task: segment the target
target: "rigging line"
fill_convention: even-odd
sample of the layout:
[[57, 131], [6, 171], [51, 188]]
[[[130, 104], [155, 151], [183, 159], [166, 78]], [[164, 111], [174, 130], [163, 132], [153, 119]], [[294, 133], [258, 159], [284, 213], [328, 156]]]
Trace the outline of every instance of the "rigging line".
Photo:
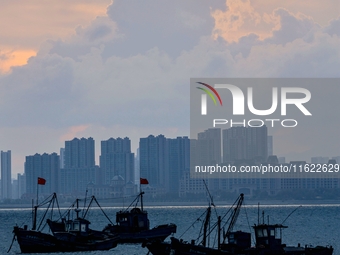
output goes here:
[[58, 200], [56, 196], [56, 203], [57, 205], [60, 218], [61, 220], [61, 213]]
[[[195, 242], [198, 242], [201, 236], [203, 235], [202, 232], [204, 225], [205, 224], [202, 224], [200, 230], [199, 235], [196, 240]], [[201, 244], [203, 244], [203, 240], [202, 239]]]
[[82, 218], [83, 217], [84, 219], [84, 214], [86, 205], [86, 201], [88, 190], [86, 186], [86, 189], [84, 201], [83, 214]]
[[139, 198], [142, 194], [141, 195], [142, 191], [130, 204], [124, 211], [128, 211], [129, 209], [134, 203], [136, 200], [136, 204], [135, 207], [136, 207], [139, 201]]
[[[238, 197], [232, 205], [227, 211], [221, 219], [221, 222], [226, 216], [227, 215], [228, 215], [230, 211], [234, 209], [234, 210], [237, 208], [234, 208], [239, 202], [240, 197]], [[225, 227], [228, 222], [229, 224], [229, 221], [231, 221], [233, 214], [232, 216], [232, 212], [229, 216], [229, 217], [222, 227], [223, 228]], [[213, 227], [209, 233], [207, 234], [210, 235], [211, 233], [214, 229], [218, 225], [217, 222], [213, 225]], [[201, 232], [200, 231], [198, 239], [199, 238], [202, 236]]]
[[75, 201], [71, 206], [70, 205], [62, 215], [62, 217], [66, 217], [66, 215], [70, 213], [71, 209], [74, 207], [75, 203]]
[[15, 234], [14, 234], [11, 245], [10, 246], [7, 252], [8, 253], [9, 253], [15, 240], [16, 236]]
[[113, 226], [114, 224], [110, 219], [105, 212], [101, 207], [96, 198], [94, 196], [94, 199], [98, 206], [101, 210], [104, 215], [109, 221]]
[[204, 211], [196, 220], [196, 221], [191, 224], [184, 232], [179, 238], [181, 238], [192, 226], [193, 228], [193, 226], [196, 222], [202, 220], [200, 219], [204, 214], [205, 216], [206, 211]]
[[136, 197], [135, 195], [131, 195], [129, 196], [115, 197], [109, 198], [111, 197], [102, 198], [98, 198], [98, 201], [111, 200], [109, 201], [113, 200], [124, 199], [129, 198]]
[[209, 190], [205, 180], [203, 178], [203, 182], [205, 186], [207, 192], [210, 198], [211, 204], [214, 208], [214, 209], [216, 216], [217, 218], [218, 216], [217, 212], [216, 207], [213, 201], [213, 198]]
[[303, 206], [301, 205], [299, 206], [292, 211], [281, 224], [285, 224], [284, 223], [295, 211], [301, 207]]
[[[221, 221], [225, 218], [237, 203], [239, 199], [238, 197], [235, 201], [223, 216], [221, 219]], [[231, 217], [231, 214], [228, 219], [223, 227], [228, 223]]]
[[[249, 221], [248, 214], [247, 213], [246, 204], [244, 203], [243, 202], [244, 206], [243, 207], [245, 211], [247, 221], [249, 229], [249, 233], [253, 232], [251, 231], [251, 227]], [[251, 239], [252, 239], [254, 245], [256, 245], [256, 243], [254, 239], [254, 237], [255, 236], [251, 235]]]
[[95, 196], [92, 196], [91, 200], [90, 201], [86, 211], [83, 216], [83, 218], [85, 218], [89, 210], [92, 203], [95, 198]]
[[54, 193], [50, 195], [37, 206], [40, 207], [46, 204], [51, 202], [56, 193]]
[[53, 200], [53, 198], [50, 202], [50, 203], [45, 211], [45, 213], [44, 213], [39, 225], [37, 229], [38, 230], [39, 230], [47, 214]]

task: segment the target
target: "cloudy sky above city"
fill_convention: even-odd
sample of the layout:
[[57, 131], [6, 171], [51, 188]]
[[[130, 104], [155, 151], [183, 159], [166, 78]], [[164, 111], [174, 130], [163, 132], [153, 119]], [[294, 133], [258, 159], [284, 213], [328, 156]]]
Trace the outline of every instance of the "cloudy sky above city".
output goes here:
[[[32, 0], [22, 1], [1, 0], [0, 16], [0, 150], [12, 150], [12, 171], [16, 173], [24, 171], [25, 156], [37, 153], [58, 153], [65, 141], [78, 137], [93, 137], [96, 142], [96, 155], [100, 153], [100, 141], [113, 137], [130, 137], [134, 152], [138, 145], [140, 137], [162, 134], [168, 137], [189, 135], [189, 86], [191, 77], [319, 77], [340, 77], [340, 2], [336, 0], [285, 1], [271, 0], [221, 0], [211, 1], [181, 0], [165, 1], [153, 0], [141, 1], [119, 0], [72, 0], [44, 1]], [[296, 154], [294, 145], [286, 144], [282, 129], [273, 132], [275, 152], [281, 156]], [[312, 144], [300, 145], [301, 155], [306, 156]], [[338, 100], [339, 95], [329, 94], [329, 101]], [[339, 113], [335, 111], [328, 116], [339, 119]], [[336, 156], [340, 154], [339, 150], [332, 155], [309, 155], [314, 156]], [[311, 137], [319, 134], [311, 132]], [[322, 134], [332, 136], [338, 134]]]

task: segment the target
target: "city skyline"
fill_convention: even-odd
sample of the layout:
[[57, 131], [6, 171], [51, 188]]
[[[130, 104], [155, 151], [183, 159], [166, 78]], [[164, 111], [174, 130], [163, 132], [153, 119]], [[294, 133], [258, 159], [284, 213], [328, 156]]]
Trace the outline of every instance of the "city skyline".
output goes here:
[[[311, 157], [298, 159], [299, 160], [313, 163], [312, 160], [314, 158], [326, 158], [330, 159], [339, 158], [339, 153], [334, 153], [334, 155], [312, 155]], [[33, 156], [36, 154], [51, 154], [55, 153], [61, 156], [60, 150], [66, 149], [63, 147], [61, 147], [51, 152], [42, 151], [44, 152], [34, 152], [27, 155], [25, 157], [29, 156]], [[97, 150], [99, 149], [97, 147], [101, 148], [99, 147], [101, 146], [95, 146], [95, 150], [94, 151], [95, 155], [94, 159], [95, 163], [95, 165], [100, 165], [100, 156], [101, 150]], [[23, 171], [16, 172], [12, 170], [12, 176], [16, 176], [18, 173], [23, 174], [24, 172], [24, 165], [23, 163], [22, 170]], [[267, 135], [269, 136], [267, 137], [271, 137], [273, 146], [270, 150], [275, 151], [274, 146], [275, 149], [275, 137]], [[285, 158], [286, 161], [295, 161], [281, 155], [274, 154], [272, 155], [276, 155], [280, 158]], [[107, 139], [99, 142], [97, 143], [100, 144], [105, 141], [111, 139], [123, 139], [122, 137], [113, 138], [111, 137]], [[137, 155], [137, 153], [136, 153], [139, 148], [140, 147], [137, 147], [133, 155]], [[226, 129], [220, 129], [223, 130], [221, 131], [230, 129], [230, 128]], [[75, 137], [72, 139], [80, 139], [76, 137]], [[176, 136], [171, 138], [176, 139]], [[94, 138], [94, 144], [96, 144], [95, 140]], [[181, 137], [187, 137], [185, 136], [178, 136]], [[126, 138], [130, 138], [126, 137], [124, 139]], [[11, 179], [14, 180], [14, 178]], [[163, 134], [158, 134], [161, 135]]]
[[[42, 196], [55, 192], [67, 196], [81, 195], [85, 189], [101, 197], [122, 196], [126, 194], [134, 194], [137, 189], [137, 180], [141, 177], [146, 178], [149, 183], [148, 192], [157, 195], [167, 194], [178, 195], [184, 195], [188, 192], [198, 192], [197, 187], [204, 187], [199, 183], [193, 180], [188, 181], [190, 164], [198, 165], [213, 164], [255, 164], [259, 162], [272, 164], [287, 163], [286, 158], [271, 154], [273, 137], [268, 136], [266, 127], [243, 127], [239, 126], [226, 129], [211, 128], [199, 133], [197, 139], [190, 139], [186, 137], [168, 138], [162, 135], [140, 138], [139, 154], [135, 156], [131, 151], [130, 138], [110, 138], [101, 142], [100, 161], [98, 166], [95, 161], [95, 141], [92, 137], [86, 138], [74, 138], [65, 142], [65, 147], [60, 149], [62, 156], [55, 153], [49, 154], [45, 153], [26, 156], [24, 174], [17, 174], [18, 179], [9, 180], [1, 179], [2, 188], [1, 195], [2, 199], [19, 198], [25, 193], [24, 199], [34, 197], [37, 185], [36, 181], [40, 177], [45, 179], [46, 183], [39, 189]], [[270, 194], [275, 195], [280, 190], [279, 186], [268, 186], [266, 181], [254, 182], [254, 178], [244, 178], [237, 177], [238, 182], [230, 182], [227, 178], [223, 178], [219, 181], [212, 180], [208, 185], [210, 190], [239, 189], [247, 189], [250, 194], [261, 186]], [[332, 181], [323, 181], [317, 182], [304, 180], [296, 184], [279, 176], [277, 181], [269, 181], [271, 182], [284, 185], [284, 189], [291, 187], [311, 187], [322, 187], [334, 188], [338, 187], [337, 177]], [[340, 156], [331, 157], [314, 156], [308, 162], [315, 164], [340, 163]], [[2, 176], [10, 170], [11, 160], [10, 161], [11, 151], [3, 152], [2, 150], [1, 155]], [[199, 179], [207, 177], [195, 176]], [[241, 183], [238, 179], [246, 179]], [[268, 137], [272, 138], [268, 144]], [[241, 184], [240, 188], [235, 184]]]

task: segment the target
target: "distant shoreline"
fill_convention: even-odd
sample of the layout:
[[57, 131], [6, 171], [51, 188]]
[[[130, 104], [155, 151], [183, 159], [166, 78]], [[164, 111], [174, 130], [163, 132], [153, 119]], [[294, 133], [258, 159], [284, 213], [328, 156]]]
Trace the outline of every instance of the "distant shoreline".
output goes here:
[[[284, 200], [286, 201], [280, 200], [269, 200], [257, 201], [249, 200], [245, 201], [244, 205], [253, 206], [257, 206], [259, 202], [261, 206], [292, 206], [296, 205], [315, 206], [320, 205], [318, 206], [334, 205], [332, 206], [340, 205], [340, 200]], [[198, 202], [147, 202], [143, 203], [145, 208], [152, 207], [178, 207], [203, 206], [207, 206], [207, 202], [200, 201]], [[32, 204], [0, 204], [0, 209], [27, 209], [32, 208]], [[106, 202], [104, 203], [100, 203], [101, 207], [125, 208], [131, 203], [124, 203], [124, 207], [122, 203], [110, 203]], [[224, 206], [229, 206], [235, 201], [224, 201], [226, 202], [218, 201], [214, 204], [219, 207]], [[72, 203], [60, 203], [60, 208], [68, 208]]]

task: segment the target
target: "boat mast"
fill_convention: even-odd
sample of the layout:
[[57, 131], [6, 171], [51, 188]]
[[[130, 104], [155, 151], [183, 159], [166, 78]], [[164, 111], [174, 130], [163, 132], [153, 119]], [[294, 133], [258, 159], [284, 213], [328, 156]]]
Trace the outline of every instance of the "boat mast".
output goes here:
[[[37, 206], [33, 206], [33, 219], [32, 230], [36, 230], [36, 226], [37, 220], [36, 222], [37, 218], [37, 210], [38, 206], [36, 205]], [[33, 204], [33, 199], [32, 201], [32, 206]]]
[[220, 250], [221, 244], [221, 239], [220, 241], [221, 237], [220, 239], [221, 232], [220, 234], [221, 230], [221, 216], [218, 216], [218, 250]]
[[76, 213], [76, 217], [78, 220], [79, 216], [79, 211], [80, 213], [79, 204], [79, 199], [76, 199], [76, 210], [75, 208]]
[[144, 192], [140, 192], [141, 202], [141, 210], [143, 213], [143, 196]]
[[204, 224], [203, 235], [202, 245], [205, 247], [206, 246], [207, 232], [208, 225], [210, 220], [211, 210], [211, 206], [209, 206], [207, 210], [207, 213]]
[[236, 208], [235, 207], [233, 214], [232, 212], [231, 220], [223, 241], [224, 242], [227, 237], [229, 237], [230, 232], [231, 233], [236, 222], [242, 205], [244, 199], [244, 195], [245, 194], [241, 193], [237, 203]]

